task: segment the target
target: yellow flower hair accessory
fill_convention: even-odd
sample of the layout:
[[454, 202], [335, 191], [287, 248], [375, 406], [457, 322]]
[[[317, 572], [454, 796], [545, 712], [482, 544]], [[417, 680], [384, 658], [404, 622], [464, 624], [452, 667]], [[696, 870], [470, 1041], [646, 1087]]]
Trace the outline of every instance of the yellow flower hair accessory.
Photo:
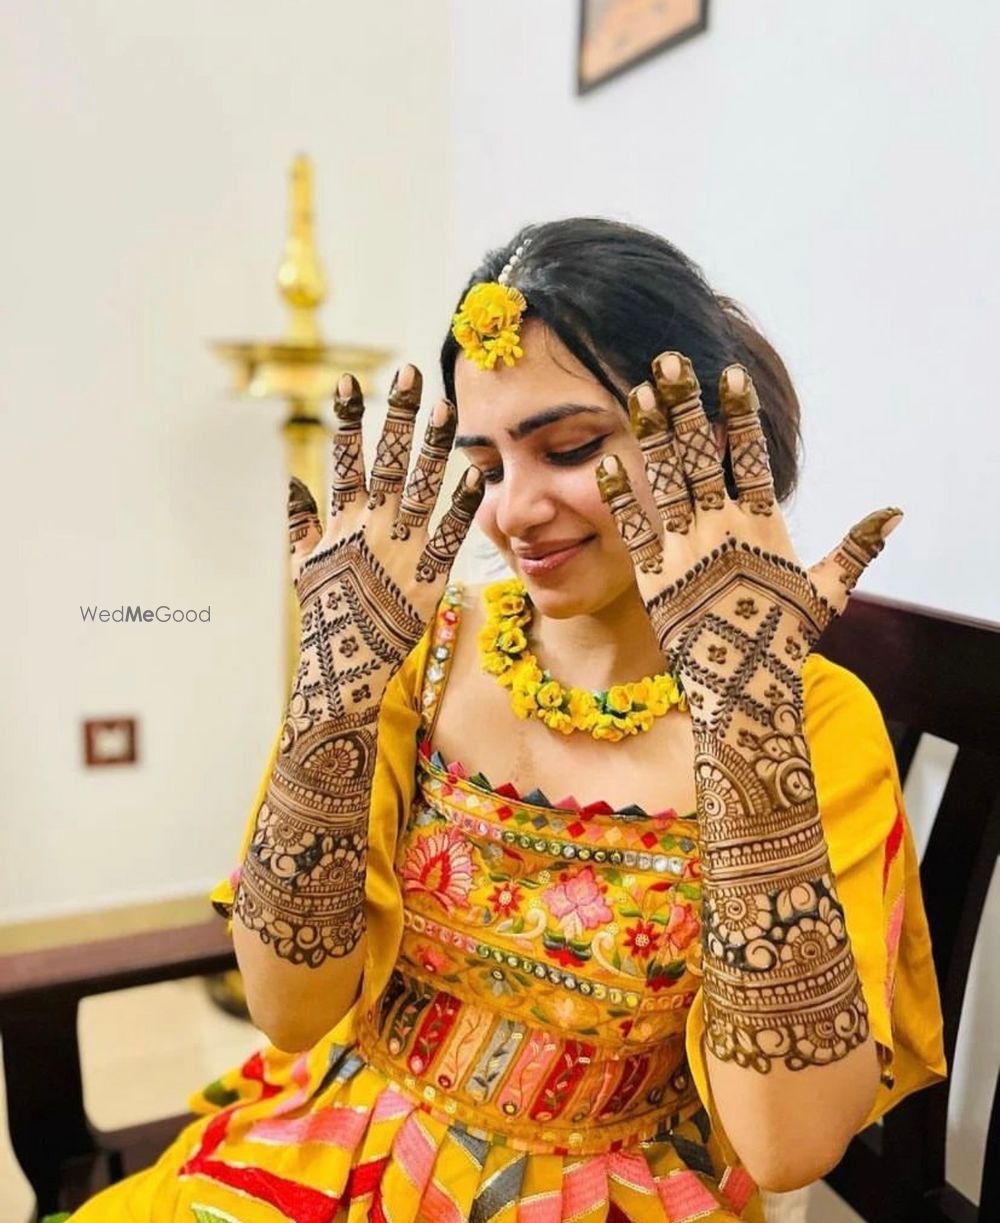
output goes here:
[[532, 239], [527, 238], [517, 248], [495, 281], [477, 283], [469, 289], [453, 318], [452, 333], [468, 357], [482, 369], [493, 369], [499, 359], [509, 366], [524, 355], [520, 343], [520, 322], [528, 303], [522, 292], [508, 283], [509, 277], [516, 268]]
[[483, 591], [488, 616], [478, 636], [482, 668], [510, 690], [512, 707], [519, 718], [535, 717], [553, 729], [567, 735], [576, 730], [587, 731], [595, 739], [613, 741], [650, 730], [654, 720], [676, 707], [683, 711], [688, 707], [676, 678], [668, 672], [615, 686], [605, 691], [585, 690], [561, 684], [544, 671], [528, 648], [527, 631], [532, 619], [531, 604], [525, 588], [518, 578], [493, 583]]
[[469, 289], [453, 319], [452, 332], [467, 356], [482, 369], [493, 369], [499, 359], [508, 366], [512, 366], [524, 354], [520, 344], [520, 319], [528, 304], [525, 297], [518, 289], [495, 282], [480, 282]]

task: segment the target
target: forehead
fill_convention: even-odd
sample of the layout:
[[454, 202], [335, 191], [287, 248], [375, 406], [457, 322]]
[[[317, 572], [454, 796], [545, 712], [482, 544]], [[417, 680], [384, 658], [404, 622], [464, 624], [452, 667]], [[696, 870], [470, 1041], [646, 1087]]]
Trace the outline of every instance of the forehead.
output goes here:
[[482, 370], [460, 352], [455, 365], [455, 396], [461, 433], [486, 432], [485, 424], [510, 423], [547, 407], [568, 402], [598, 405], [621, 412], [618, 401], [566, 348], [555, 334], [537, 320], [529, 319], [521, 327], [521, 344], [524, 354], [511, 368], [501, 364], [491, 370]]

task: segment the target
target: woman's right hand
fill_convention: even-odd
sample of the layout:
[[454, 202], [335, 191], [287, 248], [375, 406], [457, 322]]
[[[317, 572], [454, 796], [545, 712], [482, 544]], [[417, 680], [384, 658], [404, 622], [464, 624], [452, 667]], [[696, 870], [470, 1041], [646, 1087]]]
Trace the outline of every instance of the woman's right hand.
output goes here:
[[[428, 521], [437, 500], [457, 424], [452, 404], [437, 404], [412, 473], [407, 475], [415, 418], [420, 405], [421, 376], [413, 366], [402, 368], [389, 395], [389, 411], [369, 481], [365, 479], [361, 432], [364, 405], [356, 379], [345, 374], [338, 387], [329, 516], [324, 532], [313, 497], [301, 481], [292, 479], [289, 506], [293, 578], [301, 606], [301, 652], [276, 761], [241, 871], [235, 906], [237, 923], [293, 966], [319, 967], [352, 956], [346, 977], [351, 998], [361, 966], [357, 947], [365, 930], [365, 881], [369, 815], [376, 756], [378, 714], [385, 687], [423, 633], [441, 598], [454, 557], [483, 496], [479, 469], [466, 471], [436, 532], [428, 539]], [[254, 940], [239, 930], [240, 965], [255, 963]], [[271, 985], [256, 997], [261, 1016], [273, 1005]], [[282, 980], [281, 997], [298, 997], [288, 980]]]
[[357, 381], [349, 373], [340, 378], [334, 403], [337, 425], [334, 438], [328, 520], [324, 532], [313, 497], [302, 482], [292, 479], [289, 502], [292, 575], [302, 610], [300, 664], [293, 695], [294, 709], [287, 731], [294, 735], [308, 723], [377, 710], [384, 687], [422, 635], [444, 591], [453, 560], [481, 501], [484, 486], [478, 468], [466, 470], [433, 537], [429, 537], [428, 523], [437, 502], [457, 423], [455, 407], [444, 399], [435, 406], [412, 471], [407, 478], [416, 415], [421, 404], [422, 378], [415, 366], [405, 365], [397, 374], [388, 398], [389, 408], [372, 471], [366, 480], [362, 441], [363, 398]]

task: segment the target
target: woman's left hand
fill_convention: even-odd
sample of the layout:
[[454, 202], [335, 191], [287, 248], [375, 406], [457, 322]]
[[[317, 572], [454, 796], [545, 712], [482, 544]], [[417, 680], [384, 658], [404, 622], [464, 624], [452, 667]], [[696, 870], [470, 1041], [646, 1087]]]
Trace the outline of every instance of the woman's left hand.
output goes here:
[[630, 420], [644, 454], [646, 473], [660, 521], [651, 523], [636, 498], [618, 456], [606, 457], [596, 470], [599, 487], [635, 563], [638, 586], [667, 662], [680, 677], [696, 727], [720, 731], [728, 726], [737, 707], [754, 722], [769, 726], [780, 705], [801, 705], [800, 680], [802, 663], [827, 624], [843, 610], [859, 577], [903, 515], [899, 509], [887, 508], [871, 513], [852, 528], [837, 547], [807, 571], [800, 565], [776, 500], [757, 396], [746, 369], [732, 364], [720, 376], [719, 400], [727, 427], [727, 441], [738, 498], [729, 497], [714, 432], [702, 406], [700, 387], [689, 359], [669, 351], [653, 361], [654, 383], [642, 383], [629, 396]]

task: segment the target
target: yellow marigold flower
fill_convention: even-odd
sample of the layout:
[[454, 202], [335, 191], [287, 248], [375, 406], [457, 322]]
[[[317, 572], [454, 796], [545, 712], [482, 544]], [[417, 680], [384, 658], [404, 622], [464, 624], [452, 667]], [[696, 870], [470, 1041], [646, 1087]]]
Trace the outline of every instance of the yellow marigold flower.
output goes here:
[[598, 724], [591, 731], [592, 736], [596, 739], [617, 742], [624, 738], [623, 732], [613, 725], [602, 725]]
[[542, 680], [542, 671], [535, 659], [530, 657], [513, 663], [513, 674], [515, 687], [537, 686]]
[[567, 735], [572, 733], [575, 728], [572, 720], [569, 715], [558, 710], [548, 710], [539, 715], [545, 723], [549, 727]]
[[496, 637], [496, 648], [507, 654], [520, 654], [526, 648], [527, 642], [522, 629], [514, 627], [503, 631]]
[[652, 690], [652, 685], [650, 679], [642, 679], [631, 684], [632, 700], [634, 704], [648, 705], [650, 694]]
[[550, 680], [540, 686], [537, 693], [537, 699], [540, 706], [549, 709], [556, 709], [562, 704], [563, 692], [558, 682]]
[[500, 358], [509, 366], [524, 353], [519, 344], [519, 327], [521, 316], [528, 304], [523, 294], [515, 288], [494, 282], [480, 282], [469, 289], [453, 318], [452, 333], [465, 352], [480, 368], [492, 369]]
[[533, 694], [516, 691], [512, 693], [512, 707], [516, 715], [520, 718], [527, 718], [537, 707], [535, 699]]
[[615, 685], [608, 692], [606, 700], [606, 707], [616, 713], [626, 713], [631, 709], [632, 699], [627, 686], [623, 685]]
[[653, 714], [648, 710], [638, 711], [631, 714], [630, 720], [635, 728], [636, 732], [647, 732], [651, 729], [654, 719]]
[[500, 614], [504, 616], [516, 616], [523, 612], [525, 607], [524, 599], [518, 595], [512, 594], [503, 594], [497, 600], [497, 607]]
[[568, 711], [573, 718], [579, 720], [587, 719], [593, 716], [596, 709], [596, 700], [589, 691], [577, 689], [571, 689], [569, 694]]
[[498, 652], [492, 651], [483, 654], [482, 661], [483, 670], [490, 674], [497, 676], [501, 675], [510, 667], [510, 659], [506, 656]]

